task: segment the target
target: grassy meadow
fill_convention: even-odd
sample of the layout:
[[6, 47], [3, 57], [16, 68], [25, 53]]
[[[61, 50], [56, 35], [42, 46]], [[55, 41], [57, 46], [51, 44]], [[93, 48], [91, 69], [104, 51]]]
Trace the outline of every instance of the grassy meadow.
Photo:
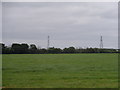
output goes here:
[[8, 54], [4, 55], [3, 56], [2, 63], [3, 69], [2, 67], [3, 73], [2, 71], [3, 75], [2, 77], [3, 79], [3, 87], [10, 88], [117, 88], [118, 86], [118, 55], [116, 54]]

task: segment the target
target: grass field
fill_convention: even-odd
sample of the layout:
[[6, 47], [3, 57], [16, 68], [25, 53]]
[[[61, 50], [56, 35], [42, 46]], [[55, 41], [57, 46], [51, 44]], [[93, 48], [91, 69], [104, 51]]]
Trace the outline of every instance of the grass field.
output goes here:
[[118, 86], [118, 55], [116, 54], [22, 54], [17, 54], [15, 55], [3, 55], [3, 87], [11, 88], [117, 88]]

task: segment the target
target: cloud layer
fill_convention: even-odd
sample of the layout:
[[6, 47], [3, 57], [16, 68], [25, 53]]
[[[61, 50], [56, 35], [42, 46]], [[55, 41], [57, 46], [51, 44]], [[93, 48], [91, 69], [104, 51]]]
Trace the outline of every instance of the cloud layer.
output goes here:
[[3, 42], [7, 44], [14, 43], [12, 42], [25, 43], [34, 43], [41, 47], [46, 47], [47, 45], [47, 37], [49, 34], [50, 38], [50, 46], [58, 47], [62, 48], [71, 46], [80, 47], [99, 47], [100, 39], [100, 35], [103, 35], [104, 47], [108, 47], [117, 48], [117, 41], [118, 35], [117, 37], [118, 32], [117, 23], [118, 18], [117, 17], [117, 3], [91, 3], [81, 3], [83, 2], [75, 3], [69, 3], [71, 2], [63, 3], [57, 3], [59, 2], [53, 3], [45, 3], [41, 2], [37, 3], [24, 2], [18, 3], [11, 2], [11, 3], [4, 2], [3, 5]]

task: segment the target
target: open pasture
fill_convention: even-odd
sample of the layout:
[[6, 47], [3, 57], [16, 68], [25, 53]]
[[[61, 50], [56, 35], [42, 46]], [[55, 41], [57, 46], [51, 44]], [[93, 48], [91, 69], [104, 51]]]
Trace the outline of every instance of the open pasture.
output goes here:
[[117, 88], [118, 86], [118, 54], [8, 54], [10, 55], [6, 54], [1, 57], [3, 57], [2, 62], [3, 66], [2, 71], [3, 69], [3, 87], [10, 88]]

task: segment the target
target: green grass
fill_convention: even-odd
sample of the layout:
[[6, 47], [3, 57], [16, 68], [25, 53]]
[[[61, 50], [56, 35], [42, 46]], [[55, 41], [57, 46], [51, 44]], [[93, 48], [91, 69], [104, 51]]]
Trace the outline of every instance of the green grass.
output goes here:
[[0, 89], [3, 89], [1, 88], [2, 86], [2, 54], [0, 54]]
[[24, 55], [17, 54], [15, 55], [3, 55], [3, 62], [2, 60], [3, 66], [3, 87], [11, 88], [117, 88], [118, 86], [118, 55], [116, 54], [22, 54]]

